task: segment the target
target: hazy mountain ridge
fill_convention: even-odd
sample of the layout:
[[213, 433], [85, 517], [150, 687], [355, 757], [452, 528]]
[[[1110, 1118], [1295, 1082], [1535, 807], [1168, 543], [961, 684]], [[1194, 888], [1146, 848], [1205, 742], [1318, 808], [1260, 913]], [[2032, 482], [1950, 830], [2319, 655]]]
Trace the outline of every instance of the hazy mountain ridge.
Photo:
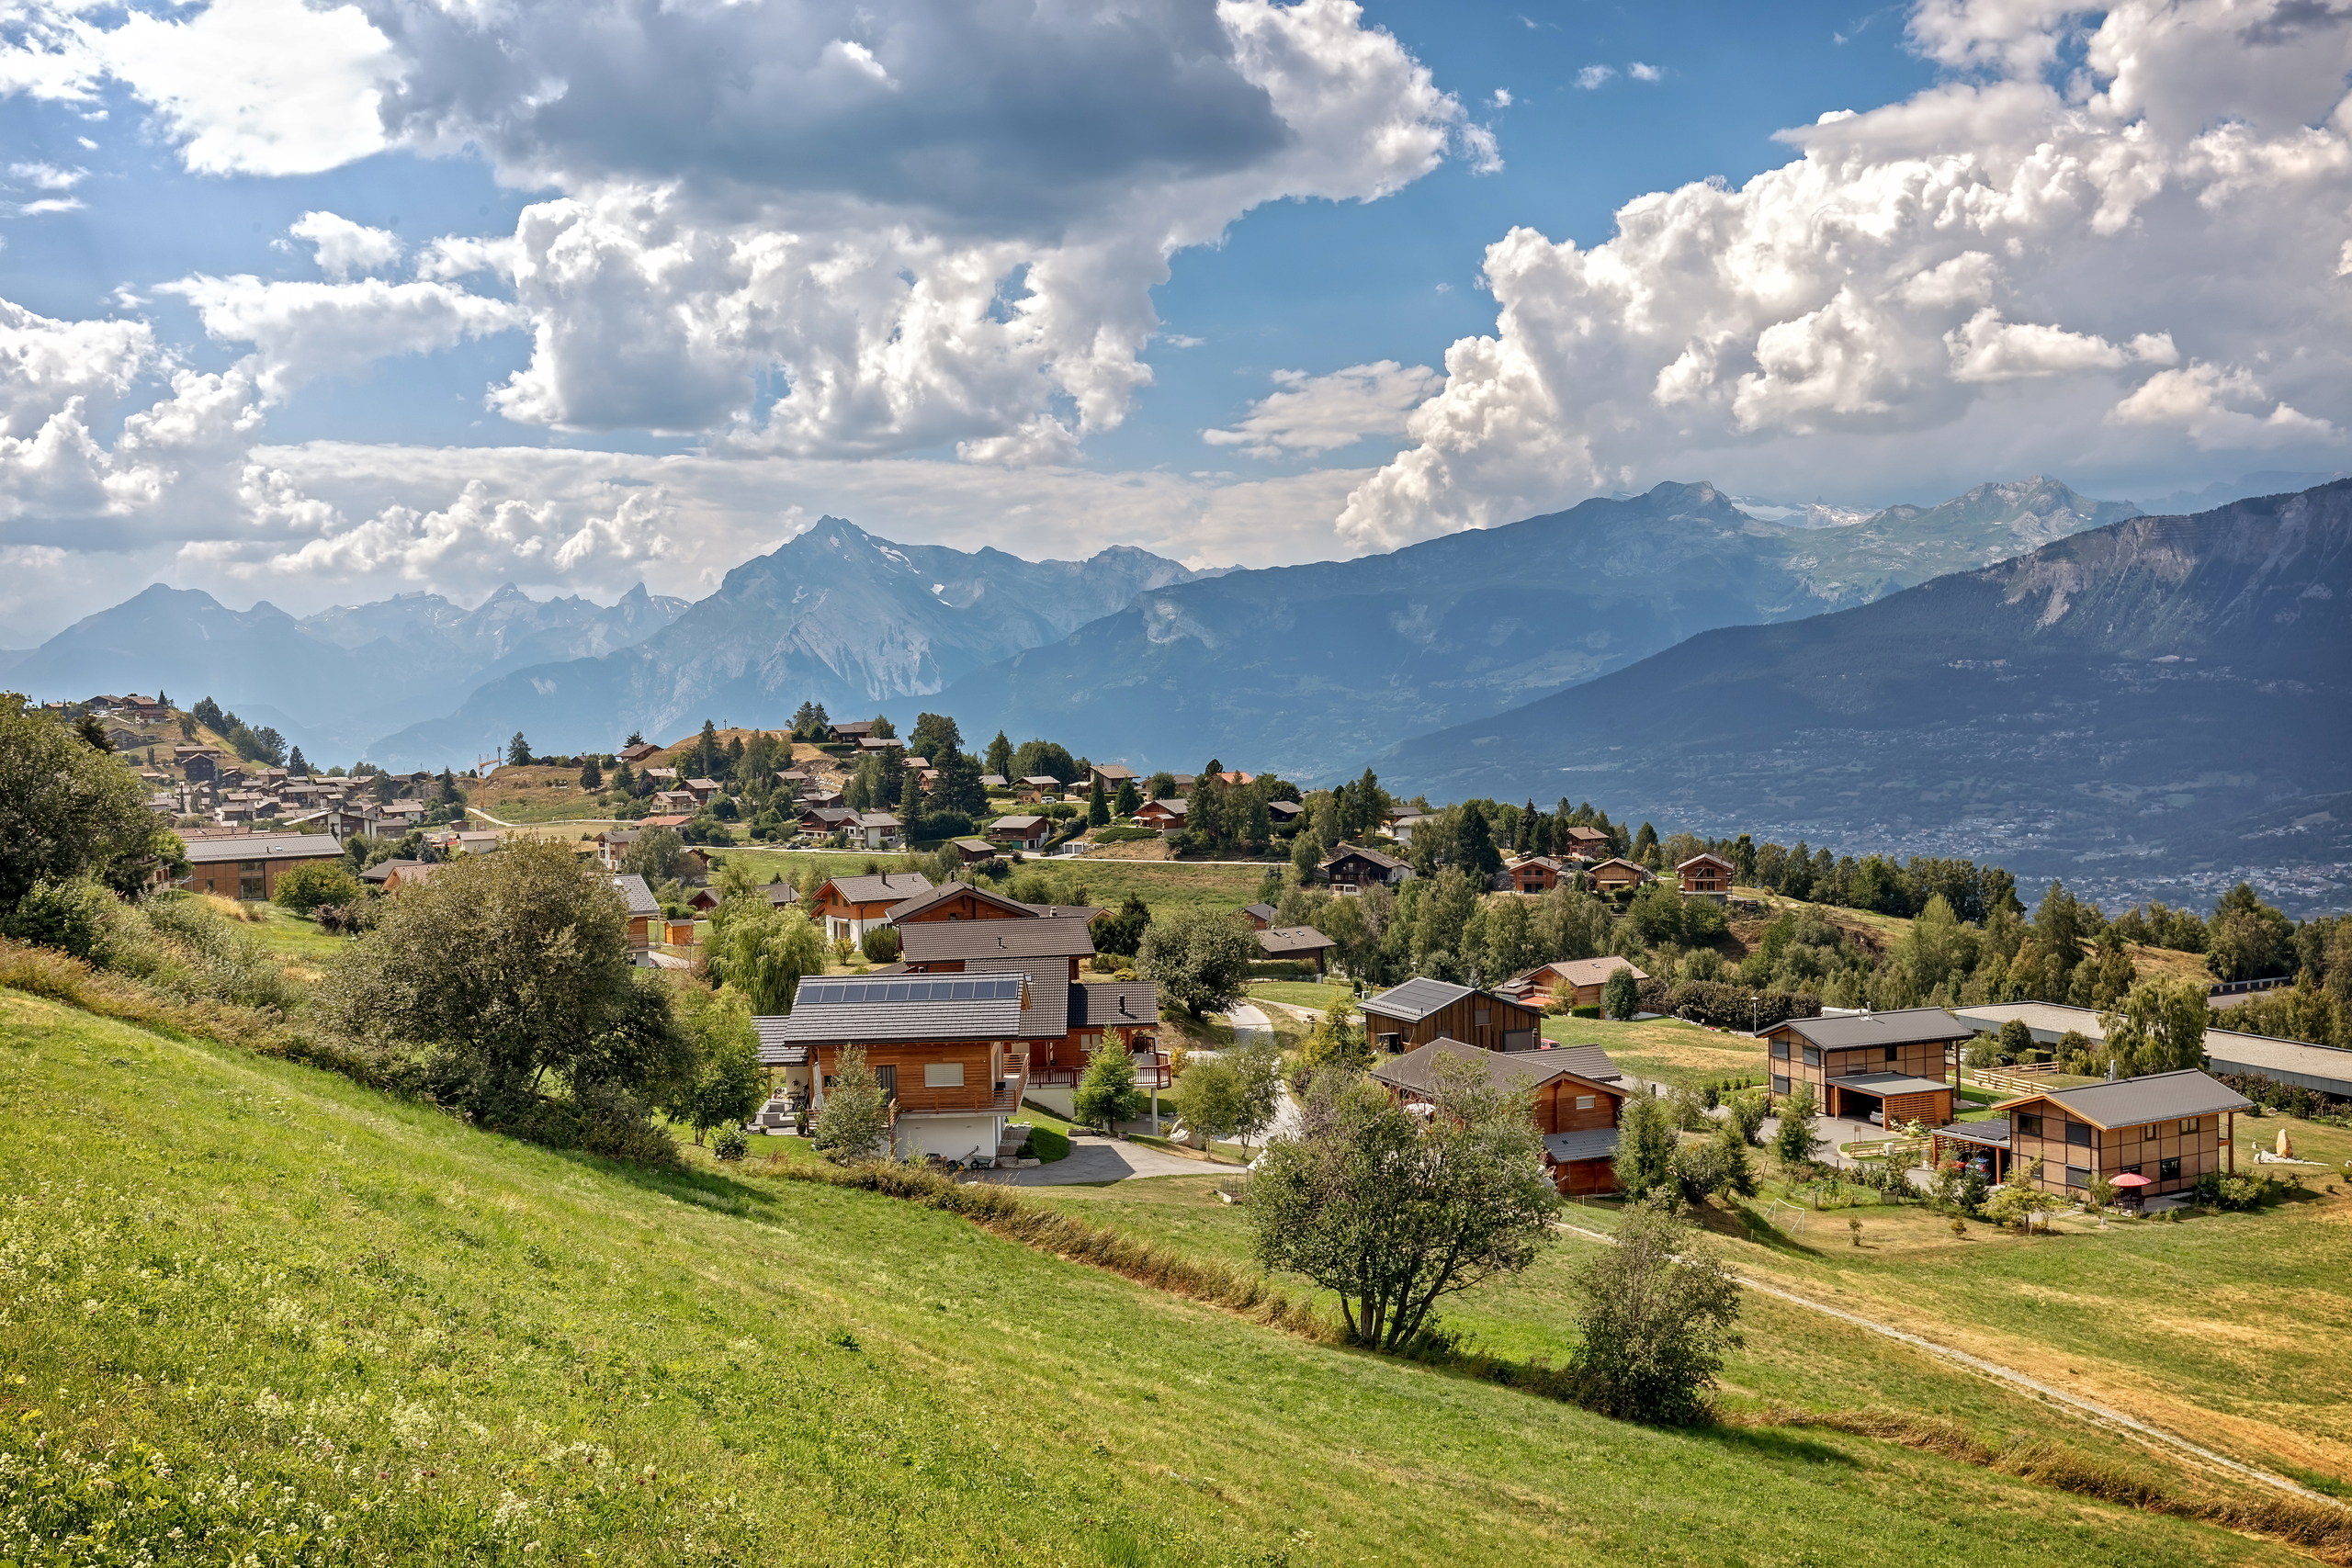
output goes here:
[[1391, 787], [1442, 797], [1588, 798], [1675, 827], [1996, 859], [2026, 875], [2062, 874], [2096, 891], [2188, 893], [2256, 871], [2285, 896], [2352, 886], [2339, 798], [2352, 778], [2352, 480], [2298, 494], [2247, 500], [2195, 516], [2140, 517], [2064, 538], [1989, 568], [1944, 576], [1868, 604], [1806, 621], [1713, 630], [1599, 680], [1501, 715], [1404, 741], [1375, 763]]
[[435, 594], [414, 594], [296, 618], [263, 600], [245, 612], [231, 610], [202, 592], [158, 585], [85, 619], [11, 661], [6, 677], [44, 699], [162, 689], [183, 705], [209, 694], [254, 723], [267, 723], [320, 757], [354, 755], [371, 735], [442, 707], [469, 684], [521, 663], [568, 658], [625, 647], [673, 620], [688, 602], [652, 596], [639, 584], [610, 608], [574, 595], [536, 602], [509, 583], [470, 611]]
[[369, 757], [394, 765], [424, 765], [500, 746], [517, 729], [541, 749], [611, 748], [632, 730], [670, 736], [712, 716], [730, 724], [781, 726], [803, 700], [818, 700], [837, 715], [869, 716], [878, 708], [933, 694], [972, 669], [1069, 633], [1130, 603], [1138, 592], [1193, 579], [1188, 568], [1128, 546], [1108, 548], [1084, 561], [1028, 561], [999, 550], [896, 544], [829, 516], [775, 551], [730, 570], [718, 590], [643, 642], [605, 656], [536, 665], [483, 683], [449, 716], [413, 726], [369, 747]]
[[1623, 667], [1715, 626], [1788, 620], [1860, 603], [1956, 568], [1995, 561], [2062, 532], [2137, 510], [2081, 497], [2056, 480], [1984, 485], [1937, 508], [1894, 508], [1838, 525], [1756, 517], [1710, 484], [1663, 483], [1641, 497], [1593, 499], [1560, 513], [1440, 537], [1378, 557], [1233, 573], [1145, 593], [1116, 616], [966, 677], [943, 696], [950, 710], [1142, 766], [1197, 767], [1209, 754], [1240, 755], [1305, 782], [1350, 774], [1402, 730], [1440, 727], [1502, 710]]

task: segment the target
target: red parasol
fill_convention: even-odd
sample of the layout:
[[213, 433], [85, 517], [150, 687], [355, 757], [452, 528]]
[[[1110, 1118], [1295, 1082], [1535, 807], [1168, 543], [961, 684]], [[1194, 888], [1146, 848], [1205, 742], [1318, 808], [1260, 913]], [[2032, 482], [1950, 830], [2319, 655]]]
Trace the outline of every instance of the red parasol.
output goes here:
[[2153, 1185], [2152, 1179], [2137, 1173], [2124, 1173], [2110, 1179], [2110, 1185], [2118, 1187], [2133, 1188]]

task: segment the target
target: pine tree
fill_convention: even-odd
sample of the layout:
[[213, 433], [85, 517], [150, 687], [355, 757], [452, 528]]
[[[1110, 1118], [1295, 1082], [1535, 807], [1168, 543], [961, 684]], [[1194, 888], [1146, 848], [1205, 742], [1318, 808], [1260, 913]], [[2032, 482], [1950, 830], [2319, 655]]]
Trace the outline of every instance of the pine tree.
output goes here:
[[307, 777], [311, 771], [299, 746], [294, 746], [289, 756], [288, 765], [289, 774]]
[[592, 754], [583, 757], [579, 778], [580, 789], [589, 793], [600, 792], [604, 786], [603, 775], [596, 757]]
[[1112, 818], [1101, 774], [1095, 774], [1090, 791], [1087, 820], [1091, 828], [1106, 826]]
[[527, 766], [531, 761], [531, 750], [524, 733], [519, 730], [513, 735], [507, 749], [507, 761], [510, 766]]
[[1013, 748], [1003, 731], [1000, 730], [989, 744], [986, 752], [986, 772], [1001, 778], [1010, 779], [1013, 763]]
[[910, 844], [923, 835], [923, 798], [920, 776], [912, 770], [904, 770], [898, 814], [900, 819], [902, 836]]
[[1133, 779], [1124, 779], [1121, 783], [1113, 805], [1114, 813], [1120, 817], [1132, 817], [1142, 803]]

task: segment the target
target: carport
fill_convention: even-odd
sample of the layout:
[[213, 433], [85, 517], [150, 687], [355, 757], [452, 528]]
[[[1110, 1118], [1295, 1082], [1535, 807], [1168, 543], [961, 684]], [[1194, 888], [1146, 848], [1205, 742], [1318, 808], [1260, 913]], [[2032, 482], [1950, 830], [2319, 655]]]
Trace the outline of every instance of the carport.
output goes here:
[[1866, 1121], [1889, 1128], [1914, 1120], [1935, 1125], [1951, 1115], [1951, 1088], [1943, 1082], [1895, 1072], [1879, 1072], [1827, 1077], [1825, 1110], [1829, 1116]]

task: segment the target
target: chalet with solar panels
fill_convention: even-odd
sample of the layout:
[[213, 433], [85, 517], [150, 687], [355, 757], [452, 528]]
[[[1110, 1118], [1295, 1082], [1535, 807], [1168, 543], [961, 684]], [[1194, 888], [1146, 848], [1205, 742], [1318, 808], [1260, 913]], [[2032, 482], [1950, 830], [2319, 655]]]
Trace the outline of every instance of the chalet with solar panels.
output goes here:
[[888, 1107], [894, 1153], [904, 1159], [933, 1156], [960, 1162], [997, 1159], [1005, 1152], [1006, 1129], [1027, 1087], [1028, 1054], [1022, 1037], [1027, 976], [1001, 972], [934, 976], [813, 977], [801, 981], [788, 1017], [762, 1021], [762, 1065], [783, 1069], [788, 1081], [805, 1092], [809, 1111], [820, 1110], [838, 1076], [842, 1051], [853, 1045], [863, 1048]]
[[1949, 1080], [1952, 1055], [1974, 1038], [1974, 1030], [1940, 1007], [1790, 1020], [1765, 1030], [1772, 1094], [1783, 1097], [1801, 1082], [1812, 1085], [1816, 1105], [1826, 1115], [1869, 1121], [1892, 1128], [1917, 1120], [1932, 1128], [1952, 1121], [1953, 1091]]

